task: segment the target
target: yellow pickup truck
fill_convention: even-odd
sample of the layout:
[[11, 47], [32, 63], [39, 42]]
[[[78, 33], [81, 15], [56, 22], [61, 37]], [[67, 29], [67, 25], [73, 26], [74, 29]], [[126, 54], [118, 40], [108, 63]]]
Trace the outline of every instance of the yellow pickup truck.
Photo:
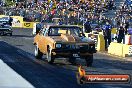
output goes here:
[[73, 64], [77, 63], [76, 62], [76, 58], [84, 58], [86, 60], [86, 64], [87, 66], [91, 66], [93, 62], [93, 53], [96, 53], [95, 44], [95, 42], [94, 41], [87, 38], [85, 36], [82, 32], [80, 27], [76, 26], [58, 25], [51, 25], [49, 26], [44, 28], [40, 30], [34, 38], [35, 52], [35, 56], [37, 59], [41, 59], [43, 55], [44, 54], [45, 54], [47, 59], [49, 63], [53, 63], [56, 57], [57, 58], [61, 58], [61, 57], [65, 58], [69, 58], [69, 62], [71, 62]]

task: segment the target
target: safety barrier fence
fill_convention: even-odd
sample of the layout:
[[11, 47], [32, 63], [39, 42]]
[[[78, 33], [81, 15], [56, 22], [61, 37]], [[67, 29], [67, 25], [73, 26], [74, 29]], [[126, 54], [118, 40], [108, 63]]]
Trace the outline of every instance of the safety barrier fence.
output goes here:
[[131, 58], [132, 54], [132, 45], [128, 45], [114, 42], [112, 42], [108, 48], [108, 53], [114, 55], [121, 56], [122, 57], [126, 57], [130, 56]]
[[35, 22], [24, 22], [20, 23], [12, 23], [12, 27], [15, 28], [26, 28], [33, 29], [34, 27]]
[[[33, 26], [35, 22], [25, 22], [23, 21], [23, 17], [19, 16], [11, 16], [13, 19], [12, 23], [12, 27], [17, 28], [33, 28]], [[10, 17], [5, 15], [0, 15], [0, 18], [6, 17]]]
[[96, 45], [95, 46], [98, 52], [99, 51], [105, 51], [105, 43], [103, 35], [100, 33], [100, 34], [86, 33], [85, 32], [86, 37], [91, 39], [95, 41]]
[[[123, 41], [122, 43], [118, 43], [116, 42], [112, 39], [110, 39], [114, 41], [113, 42], [112, 41], [108, 48], [108, 53], [114, 55], [122, 57], [132, 57], [132, 35], [125, 35], [125, 40], [123, 45]], [[97, 51], [105, 51], [105, 42], [103, 34], [100, 32], [99, 34], [89, 33], [85, 33], [86, 37], [93, 39], [96, 43], [96, 47]]]

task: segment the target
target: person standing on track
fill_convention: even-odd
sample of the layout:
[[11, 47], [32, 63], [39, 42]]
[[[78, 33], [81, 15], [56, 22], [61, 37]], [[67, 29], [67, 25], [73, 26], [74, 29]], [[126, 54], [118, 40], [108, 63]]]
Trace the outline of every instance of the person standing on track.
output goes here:
[[[123, 24], [121, 24], [118, 30], [118, 35], [117, 42], [120, 43], [121, 43], [125, 36], [125, 30], [123, 26]], [[124, 42], [124, 41], [123, 40], [123, 42]]]
[[106, 23], [103, 28], [103, 32], [105, 41], [105, 49], [107, 50], [108, 45], [110, 45], [111, 41], [111, 28], [112, 28], [110, 24], [108, 23], [110, 22], [106, 22]]
[[127, 20], [125, 23], [125, 34], [127, 34], [127, 31], [129, 27], [129, 22]]
[[9, 25], [12, 26], [12, 25], [13, 17], [12, 19], [9, 15]]

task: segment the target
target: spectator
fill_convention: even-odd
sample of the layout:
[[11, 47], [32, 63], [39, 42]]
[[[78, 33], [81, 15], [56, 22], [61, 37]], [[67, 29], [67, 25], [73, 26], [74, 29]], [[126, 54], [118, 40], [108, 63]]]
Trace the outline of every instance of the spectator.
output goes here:
[[36, 21], [39, 21], [40, 23], [42, 15], [40, 12], [40, 10], [35, 16]]
[[91, 30], [90, 21], [89, 23], [88, 19], [84, 25], [85, 31], [87, 33], [91, 32]]
[[36, 33], [38, 33], [42, 28], [42, 27], [41, 23], [37, 23], [36, 28]]
[[125, 34], [127, 34], [127, 31], [129, 27], [129, 22], [127, 20], [125, 23]]
[[118, 18], [117, 23], [117, 27], [121, 26], [120, 25], [120, 20]]
[[121, 43], [124, 38], [124, 32], [125, 34], [124, 30], [125, 31], [123, 27], [123, 24], [121, 24], [118, 30], [118, 35], [117, 42], [120, 43]]
[[107, 51], [107, 45], [110, 45], [111, 41], [111, 26], [107, 21], [103, 28], [104, 37], [105, 41], [105, 48]]
[[10, 16], [9, 18], [9, 25], [12, 26], [12, 22], [13, 20]]

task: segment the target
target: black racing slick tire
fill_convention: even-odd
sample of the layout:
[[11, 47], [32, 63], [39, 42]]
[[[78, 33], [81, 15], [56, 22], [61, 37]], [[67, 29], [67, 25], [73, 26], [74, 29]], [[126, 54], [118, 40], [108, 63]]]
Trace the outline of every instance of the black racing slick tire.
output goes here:
[[10, 36], [12, 36], [12, 33], [10, 33]]
[[52, 53], [52, 51], [50, 47], [48, 47], [46, 55], [47, 60], [49, 64], [53, 64], [55, 59]]
[[38, 45], [35, 45], [35, 58], [38, 59], [42, 59], [43, 53], [39, 50]]
[[91, 67], [93, 63], [93, 55], [89, 55], [89, 56], [85, 58], [86, 64], [87, 67]]

